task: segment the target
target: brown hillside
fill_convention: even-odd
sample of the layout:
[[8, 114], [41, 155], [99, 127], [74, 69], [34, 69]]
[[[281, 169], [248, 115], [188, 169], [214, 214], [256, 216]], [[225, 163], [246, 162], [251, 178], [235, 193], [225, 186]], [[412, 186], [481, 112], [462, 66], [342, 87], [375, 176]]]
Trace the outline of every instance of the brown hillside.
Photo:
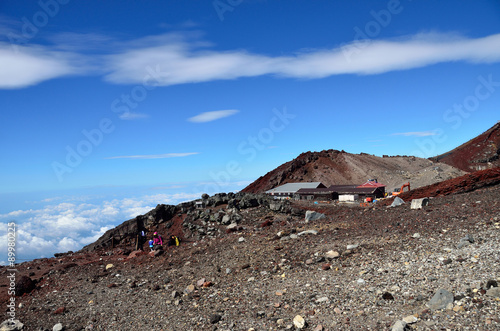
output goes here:
[[272, 188], [291, 182], [321, 182], [327, 186], [345, 184], [361, 184], [372, 178], [377, 178], [379, 182], [387, 185], [386, 190], [392, 190], [400, 186], [404, 183], [410, 181], [413, 188], [424, 186], [462, 175], [465, 173], [446, 164], [437, 164], [430, 160], [416, 157], [401, 156], [387, 157], [380, 157], [363, 153], [359, 154], [351, 154], [343, 151], [333, 150], [326, 150], [319, 152], [307, 152], [269, 172], [242, 190], [243, 192], [256, 193], [261, 193]]
[[479, 170], [489, 169], [500, 166], [500, 122], [497, 122], [494, 126], [482, 134], [472, 139], [451, 151], [430, 159], [436, 162], [442, 162], [467, 172], [471, 172]]
[[[487, 187], [494, 186], [500, 184], [500, 167], [497, 168], [482, 170], [444, 181], [427, 186], [418, 188], [410, 191], [401, 193], [399, 197], [405, 201], [410, 201], [414, 199], [418, 199], [428, 197], [436, 197], [454, 194], [459, 194], [473, 191]], [[390, 205], [393, 201], [389, 199], [389, 200], [382, 201], [377, 205]]]

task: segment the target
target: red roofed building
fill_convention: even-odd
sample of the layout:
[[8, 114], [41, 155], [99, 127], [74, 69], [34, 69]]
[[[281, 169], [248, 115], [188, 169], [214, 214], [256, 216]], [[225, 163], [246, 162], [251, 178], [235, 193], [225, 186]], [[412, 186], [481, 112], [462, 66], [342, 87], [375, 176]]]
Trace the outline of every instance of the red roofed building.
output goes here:
[[378, 192], [377, 197], [380, 197], [381, 194], [383, 196], [381, 196], [382, 198], [385, 194], [385, 187], [387, 186], [380, 183], [375, 179], [370, 179], [365, 183], [361, 185], [357, 186], [357, 188], [377, 188], [378, 190], [377, 189]]

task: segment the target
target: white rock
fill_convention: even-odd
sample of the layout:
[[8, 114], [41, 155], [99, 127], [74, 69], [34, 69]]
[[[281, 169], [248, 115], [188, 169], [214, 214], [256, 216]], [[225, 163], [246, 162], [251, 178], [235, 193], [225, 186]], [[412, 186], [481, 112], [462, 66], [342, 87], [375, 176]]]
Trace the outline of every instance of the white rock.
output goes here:
[[318, 231], [316, 230], [305, 230], [307, 231], [303, 231], [297, 234], [297, 236], [300, 236], [310, 234], [317, 235], [318, 233]]
[[305, 327], [306, 323], [303, 317], [299, 315], [297, 315], [293, 320], [293, 324], [299, 329], [303, 329]]
[[404, 318], [403, 319], [404, 322], [408, 324], [412, 324], [417, 322], [418, 320], [418, 318], [413, 315], [410, 315]]
[[341, 255], [336, 251], [330, 250], [332, 251], [328, 251], [325, 255], [326, 258], [331, 259], [337, 258]]
[[399, 320], [398, 321], [397, 320], [393, 326], [392, 326], [391, 330], [394, 331], [404, 331], [407, 323], [403, 321]]

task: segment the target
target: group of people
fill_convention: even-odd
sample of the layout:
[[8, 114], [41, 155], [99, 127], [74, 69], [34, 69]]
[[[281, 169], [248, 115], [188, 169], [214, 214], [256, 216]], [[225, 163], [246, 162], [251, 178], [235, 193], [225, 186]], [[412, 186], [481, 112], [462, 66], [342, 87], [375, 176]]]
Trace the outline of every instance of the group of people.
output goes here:
[[[149, 247], [151, 251], [159, 250], [163, 250], [163, 239], [161, 235], [156, 232], [155, 231], [151, 240], [149, 240]], [[171, 235], [167, 243], [167, 246], [179, 246], [180, 242], [180, 238], [174, 235]], [[141, 233], [141, 237], [145, 238], [145, 234], [143, 230]], [[142, 250], [142, 245], [140, 245], [140, 249]]]

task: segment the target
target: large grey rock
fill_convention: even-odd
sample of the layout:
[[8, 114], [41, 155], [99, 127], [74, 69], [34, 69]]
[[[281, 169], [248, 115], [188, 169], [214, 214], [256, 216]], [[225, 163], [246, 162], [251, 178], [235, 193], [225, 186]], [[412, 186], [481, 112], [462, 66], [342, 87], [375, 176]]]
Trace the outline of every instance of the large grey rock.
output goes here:
[[306, 212], [305, 219], [306, 222], [313, 221], [325, 218], [326, 217], [324, 214], [316, 212], [317, 211], [311, 211], [309, 210]]
[[224, 215], [222, 218], [221, 224], [224, 225], [228, 225], [232, 223], [231, 220], [231, 216], [229, 215]]
[[427, 198], [415, 199], [414, 198], [411, 202], [411, 209], [421, 209], [429, 204], [429, 198], [425, 197]]
[[395, 197], [394, 200], [390, 206], [391, 207], [396, 207], [401, 205], [405, 203], [401, 198], [397, 197]]
[[22, 330], [24, 326], [25, 325], [18, 320], [10, 321], [12, 320], [6, 320], [0, 324], [0, 331], [13, 331]]
[[427, 304], [428, 307], [433, 310], [446, 309], [449, 304], [453, 304], [454, 298], [453, 294], [450, 292], [444, 289], [439, 289]]
[[407, 323], [401, 320], [399, 320], [395, 322], [391, 329], [391, 331], [403, 331], [410, 330], [408, 326], [407, 327]]
[[269, 206], [270, 210], [275, 211], [280, 211], [282, 207], [282, 204], [275, 202], [273, 202], [269, 204]]
[[492, 287], [487, 291], [486, 295], [489, 296], [497, 298], [500, 298], [500, 288], [498, 287]]
[[461, 238], [459, 243], [458, 246], [459, 249], [469, 245], [475, 242], [475, 241], [472, 235], [468, 234], [465, 237]]
[[240, 209], [243, 209], [255, 207], [259, 206], [259, 202], [257, 198], [253, 196], [250, 195], [246, 195], [240, 200], [239, 205]]

